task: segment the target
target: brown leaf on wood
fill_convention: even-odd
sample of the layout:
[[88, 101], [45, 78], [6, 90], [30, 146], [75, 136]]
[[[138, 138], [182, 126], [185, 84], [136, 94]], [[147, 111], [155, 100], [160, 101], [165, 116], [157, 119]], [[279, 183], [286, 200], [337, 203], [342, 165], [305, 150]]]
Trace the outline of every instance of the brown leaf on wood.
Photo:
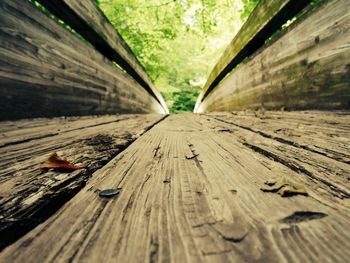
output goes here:
[[261, 190], [265, 192], [273, 192], [278, 194], [282, 196], [282, 197], [286, 197], [296, 195], [303, 195], [307, 196], [308, 195], [304, 186], [293, 182], [288, 180], [284, 177], [281, 177], [277, 179], [272, 179], [265, 182], [266, 186], [262, 187]]
[[82, 169], [87, 167], [87, 164], [77, 165], [73, 164], [66, 160], [58, 156], [57, 153], [54, 153], [49, 156], [48, 160], [41, 164], [40, 168], [43, 169], [47, 169], [66, 170], [73, 170]]

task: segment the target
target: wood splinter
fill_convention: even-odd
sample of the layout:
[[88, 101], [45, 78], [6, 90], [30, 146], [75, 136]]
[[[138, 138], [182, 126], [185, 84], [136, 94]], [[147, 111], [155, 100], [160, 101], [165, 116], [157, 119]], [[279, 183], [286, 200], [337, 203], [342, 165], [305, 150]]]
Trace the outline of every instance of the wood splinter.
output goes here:
[[297, 195], [303, 195], [308, 196], [308, 194], [306, 191], [305, 187], [301, 185], [290, 181], [284, 177], [280, 177], [282, 178], [273, 179], [266, 181], [264, 187], [260, 188], [263, 192], [273, 192], [278, 194], [282, 196], [283, 197], [287, 197]]

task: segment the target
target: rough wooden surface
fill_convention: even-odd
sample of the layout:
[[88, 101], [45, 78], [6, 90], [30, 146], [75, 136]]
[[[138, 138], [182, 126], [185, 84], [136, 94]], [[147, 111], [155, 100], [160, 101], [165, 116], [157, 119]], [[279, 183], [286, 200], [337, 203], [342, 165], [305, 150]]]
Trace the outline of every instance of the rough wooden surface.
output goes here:
[[[347, 113], [324, 114], [323, 112], [285, 112], [277, 111], [273, 112], [269, 111], [266, 115], [264, 111], [239, 111], [241, 112], [222, 113], [218, 114], [217, 119], [224, 121], [231, 116], [230, 123], [249, 131], [257, 133], [267, 138], [272, 138], [280, 142], [294, 146], [297, 148], [302, 148], [328, 157], [338, 161], [350, 164], [350, 154], [349, 150], [350, 138], [348, 137], [350, 126], [349, 117]], [[211, 116], [217, 116], [213, 112]], [[225, 118], [221, 118], [223, 115]]]
[[[95, 173], [84, 188], [60, 210], [49, 219], [0, 253], [1, 262], [131, 262], [281, 262], [347, 262], [350, 257], [349, 168], [347, 147], [350, 139], [350, 113], [300, 112], [296, 113], [278, 112], [241, 112], [237, 113], [216, 113], [205, 115], [183, 114], [170, 116], [156, 125], [103, 168]], [[262, 191], [266, 186], [265, 182], [274, 178], [286, 180], [289, 185], [300, 185], [307, 194], [284, 197], [277, 193]], [[99, 190], [121, 187], [119, 196], [107, 199], [98, 196]]]
[[233, 69], [246, 58], [253, 54], [257, 50], [264, 45], [265, 41], [286, 22], [291, 19], [306, 6], [311, 1], [307, 0], [298, 1], [282, 0], [261, 0], [258, 4], [240, 30], [228, 46], [210, 74], [206, 83], [202, 89], [200, 94], [197, 99], [195, 110], [197, 109], [202, 101], [225, 77]]
[[164, 113], [168, 113], [167, 107], [163, 98], [148, 76], [143, 67], [134, 55], [130, 48], [112, 25], [104, 15], [102, 11], [97, 7], [93, 0], [75, 1], [77, 0], [37, 0], [46, 7], [53, 13], [68, 24], [87, 40], [99, 51], [106, 57], [120, 65], [124, 70], [137, 80], [139, 84], [145, 88], [149, 93], [157, 99], [164, 109]]
[[[81, 117], [25, 120], [13, 122], [4, 122], [0, 123], [0, 209], [0, 249], [14, 241], [50, 216], [81, 189], [92, 174], [123, 150], [146, 130], [163, 118], [159, 115], [112, 115], [99, 117]], [[42, 171], [39, 166], [54, 152], [74, 163], [81, 163], [88, 164], [87, 168], [72, 172], [56, 171]]]
[[349, 14], [350, 2], [346, 0], [326, 0], [295, 24], [290, 27], [287, 33], [243, 63], [221, 82], [205, 99], [197, 108], [197, 112], [236, 110], [248, 108], [257, 108], [278, 109], [285, 107], [292, 109], [348, 109], [350, 104], [350, 76], [349, 72], [350, 58], [350, 18]]
[[85, 115], [113, 113], [143, 113], [147, 112], [162, 113], [165, 111], [153, 96], [152, 96], [130, 76], [120, 70], [93, 48], [89, 46], [67, 30], [48, 17], [27, 1], [13, 0], [2, 0], [0, 6], [0, 120], [31, 117]]

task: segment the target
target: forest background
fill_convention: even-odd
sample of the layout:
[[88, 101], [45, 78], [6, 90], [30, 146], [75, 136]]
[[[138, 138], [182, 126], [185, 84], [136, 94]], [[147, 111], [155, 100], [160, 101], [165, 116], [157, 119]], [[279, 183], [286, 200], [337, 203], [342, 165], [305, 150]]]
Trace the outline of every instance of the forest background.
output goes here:
[[96, 2], [130, 47], [164, 97], [171, 112], [192, 111], [199, 92], [222, 53], [249, 15], [260, 0], [129, 0], [96, 0]]

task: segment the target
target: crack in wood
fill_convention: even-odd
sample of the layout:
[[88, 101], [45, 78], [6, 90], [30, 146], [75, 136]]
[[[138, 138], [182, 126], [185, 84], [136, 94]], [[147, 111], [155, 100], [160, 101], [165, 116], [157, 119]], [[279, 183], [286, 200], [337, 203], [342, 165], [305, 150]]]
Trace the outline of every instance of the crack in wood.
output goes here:
[[[51, 184], [45, 185], [35, 187], [37, 175], [33, 177], [33, 182], [26, 182], [27, 188], [20, 191], [13, 198], [5, 199], [0, 204], [0, 212], [5, 216], [1, 219], [0, 230], [0, 234], [2, 237], [0, 243], [0, 250], [1, 250], [53, 215], [59, 209], [79, 192], [86, 184], [94, 172], [101, 168], [130, 145], [134, 141], [168, 116], [163, 116], [144, 128], [136, 137], [128, 133], [119, 137], [106, 134], [98, 134], [94, 136], [76, 140], [70, 144], [78, 149], [80, 144], [80, 152], [88, 151], [91, 157], [85, 158], [86, 162], [90, 162], [87, 170], [81, 170], [70, 173], [47, 172], [46, 174], [40, 174], [46, 178], [51, 178]], [[107, 124], [118, 123], [119, 119], [102, 123]], [[119, 120], [121, 121], [132, 121], [134, 117], [130, 117]], [[98, 125], [87, 125], [84, 127], [99, 127], [101, 123]], [[59, 143], [55, 148], [60, 148], [65, 144]], [[32, 167], [34, 172], [38, 168], [38, 164]], [[83, 130], [82, 126], [74, 131]], [[131, 169], [132, 164], [126, 172], [126, 173]], [[59, 177], [56, 181], [55, 176]]]
[[244, 129], [246, 130], [262, 136], [269, 139], [275, 140], [281, 143], [292, 146], [296, 148], [300, 148], [309, 151], [335, 160], [341, 162], [345, 163], [350, 164], [350, 161], [343, 160], [339, 158], [330, 155], [324, 152], [321, 152], [311, 148], [306, 145], [302, 145], [296, 142], [279, 137], [271, 135], [261, 131], [256, 130], [252, 128], [242, 125], [229, 121], [223, 120], [219, 118], [214, 117], [214, 119], [218, 120], [218, 121], [233, 125], [239, 128]]
[[262, 148], [255, 145], [250, 144], [246, 142], [241, 142], [242, 144], [243, 145], [257, 153], [258, 153], [264, 156], [282, 164], [287, 167], [294, 171], [305, 175], [316, 182], [320, 182], [327, 186], [331, 189], [335, 196], [339, 196], [341, 199], [344, 198], [349, 198], [350, 194], [347, 192], [334, 185], [326, 180], [315, 175], [300, 165], [291, 162], [280, 157], [273, 153], [263, 149]]
[[279, 222], [289, 224], [293, 224], [307, 221], [319, 219], [323, 218], [328, 216], [328, 214], [322, 212], [304, 211], [297, 211], [292, 214], [286, 217], [279, 220]]

